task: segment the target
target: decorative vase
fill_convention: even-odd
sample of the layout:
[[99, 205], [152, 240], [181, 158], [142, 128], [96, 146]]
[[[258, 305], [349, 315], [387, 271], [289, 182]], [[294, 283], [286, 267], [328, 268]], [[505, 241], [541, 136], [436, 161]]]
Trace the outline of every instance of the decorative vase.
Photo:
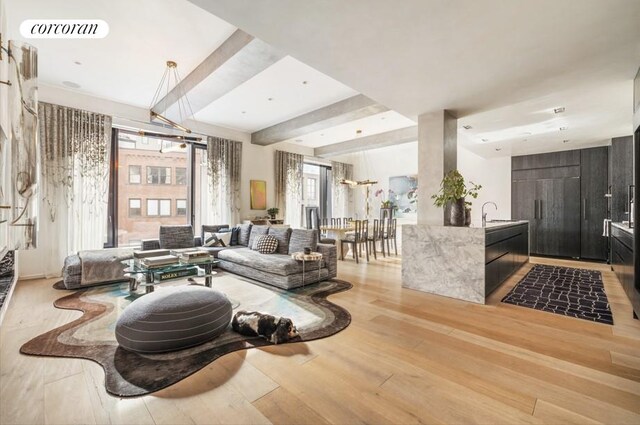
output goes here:
[[270, 219], [275, 220], [276, 219], [276, 215], [274, 214], [275, 215], [270, 215]]
[[465, 226], [468, 227], [471, 225], [471, 208], [467, 208], [469, 207], [465, 208]]
[[460, 227], [465, 225], [465, 198], [461, 198], [451, 203], [450, 216], [450, 226], [458, 226]]

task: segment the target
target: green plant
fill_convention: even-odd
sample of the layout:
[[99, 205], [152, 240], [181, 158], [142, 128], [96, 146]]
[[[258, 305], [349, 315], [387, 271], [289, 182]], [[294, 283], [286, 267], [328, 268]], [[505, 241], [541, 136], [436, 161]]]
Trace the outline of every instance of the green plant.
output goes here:
[[[467, 189], [464, 178], [459, 172], [458, 170], [452, 170], [444, 176], [441, 182], [439, 192], [431, 197], [434, 201], [434, 205], [438, 207], [445, 207], [448, 203], [457, 201], [463, 198], [470, 197], [474, 199], [478, 198], [478, 191], [483, 187], [471, 181], [469, 183], [471, 186]], [[464, 203], [470, 205], [469, 201]]]
[[274, 208], [270, 208], [267, 210], [267, 214], [273, 217], [277, 216], [277, 215], [279, 212], [279, 208], [273, 207]]

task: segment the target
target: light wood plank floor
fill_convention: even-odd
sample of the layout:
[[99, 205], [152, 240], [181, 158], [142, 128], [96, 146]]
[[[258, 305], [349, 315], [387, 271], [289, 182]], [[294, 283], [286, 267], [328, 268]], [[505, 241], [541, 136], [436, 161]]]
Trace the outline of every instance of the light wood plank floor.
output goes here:
[[91, 423], [161, 424], [260, 423], [296, 424], [413, 423], [576, 423], [640, 424], [640, 323], [631, 319], [631, 308], [615, 276], [606, 265], [536, 258], [534, 262], [593, 268], [603, 271], [606, 289], [614, 314], [615, 326], [608, 326], [500, 303], [502, 297], [532, 265], [523, 268], [491, 296], [486, 307], [401, 289], [399, 257], [357, 265], [350, 259], [339, 264], [340, 278], [353, 282], [355, 286], [351, 291], [333, 296], [331, 300], [349, 309], [354, 319], [349, 328], [335, 336], [317, 341], [232, 353], [166, 390], [137, 399], [118, 399], [105, 394], [102, 369], [91, 361], [20, 356], [19, 346], [40, 333], [78, 317], [81, 313], [55, 309], [51, 303], [62, 294], [50, 288], [52, 280], [19, 281], [0, 334], [0, 424]]

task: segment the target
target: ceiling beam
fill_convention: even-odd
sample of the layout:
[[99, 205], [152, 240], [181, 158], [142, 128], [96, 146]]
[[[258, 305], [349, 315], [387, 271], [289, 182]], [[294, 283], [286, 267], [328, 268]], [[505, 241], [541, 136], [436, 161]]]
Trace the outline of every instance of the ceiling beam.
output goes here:
[[252, 134], [251, 140], [253, 144], [262, 145], [268, 145], [329, 128], [369, 116], [388, 111], [388, 108], [375, 102], [371, 99], [365, 96], [360, 94], [299, 116], [267, 128], [263, 129]]
[[179, 114], [176, 103], [181, 96], [188, 95], [189, 103], [194, 114], [286, 56], [262, 41], [238, 29], [178, 84], [152, 107], [155, 112], [166, 115], [171, 119], [177, 119]]
[[363, 137], [325, 146], [319, 147], [314, 149], [314, 156], [325, 158], [345, 154], [357, 152], [417, 141], [418, 139], [418, 126], [412, 126], [386, 132]]

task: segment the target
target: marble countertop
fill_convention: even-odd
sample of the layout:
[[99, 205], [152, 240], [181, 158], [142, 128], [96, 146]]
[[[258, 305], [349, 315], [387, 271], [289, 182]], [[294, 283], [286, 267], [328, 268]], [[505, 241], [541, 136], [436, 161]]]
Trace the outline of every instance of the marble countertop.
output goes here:
[[612, 222], [611, 225], [633, 235], [634, 229], [628, 227], [628, 224], [619, 222]]
[[[516, 220], [512, 221], [498, 221], [494, 222], [488, 221], [484, 227], [485, 229], [490, 230], [509, 227], [529, 223], [529, 220]], [[474, 223], [469, 227], [476, 228], [483, 228], [482, 223]]]

